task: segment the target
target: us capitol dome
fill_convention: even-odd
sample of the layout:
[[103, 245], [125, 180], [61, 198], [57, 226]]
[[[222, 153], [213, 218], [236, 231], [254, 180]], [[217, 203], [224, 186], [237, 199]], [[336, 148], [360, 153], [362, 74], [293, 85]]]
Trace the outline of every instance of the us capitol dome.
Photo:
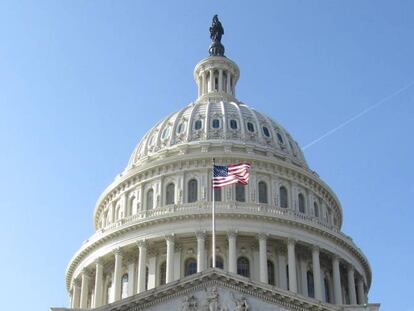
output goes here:
[[[193, 73], [198, 89], [198, 99], [163, 119], [147, 132], [135, 148], [124, 171], [106, 188], [97, 201], [93, 215], [95, 233], [85, 241], [69, 262], [66, 272], [66, 286], [69, 297], [69, 308], [51, 308], [55, 311], [73, 309], [124, 310], [336, 310], [379, 310], [379, 304], [368, 304], [367, 295], [371, 285], [372, 275], [368, 260], [351, 238], [341, 232], [343, 213], [340, 202], [333, 191], [310, 169], [298, 144], [286, 129], [270, 117], [236, 99], [236, 87], [240, 74], [237, 64], [225, 56], [221, 38], [223, 27], [215, 15], [210, 31], [212, 42], [209, 48], [209, 56], [196, 65]], [[235, 184], [214, 190], [216, 227], [216, 267], [212, 268], [212, 158], [221, 166], [244, 162], [252, 163], [248, 185]]]

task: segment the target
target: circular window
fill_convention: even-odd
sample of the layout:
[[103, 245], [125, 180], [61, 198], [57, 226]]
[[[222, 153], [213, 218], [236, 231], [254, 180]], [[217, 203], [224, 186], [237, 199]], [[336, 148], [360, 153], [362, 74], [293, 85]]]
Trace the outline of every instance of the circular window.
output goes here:
[[200, 120], [196, 120], [194, 126], [195, 130], [200, 130], [202, 127], [202, 121]]
[[233, 119], [231, 120], [230, 121], [230, 128], [236, 130], [238, 127], [237, 121]]
[[216, 129], [220, 127], [220, 120], [218, 119], [213, 119], [212, 122], [212, 128]]
[[263, 127], [263, 132], [266, 137], [270, 137], [270, 133], [268, 128], [267, 127]]
[[248, 121], [247, 126], [248, 131], [253, 132], [254, 132], [254, 127], [253, 123], [249, 122]]

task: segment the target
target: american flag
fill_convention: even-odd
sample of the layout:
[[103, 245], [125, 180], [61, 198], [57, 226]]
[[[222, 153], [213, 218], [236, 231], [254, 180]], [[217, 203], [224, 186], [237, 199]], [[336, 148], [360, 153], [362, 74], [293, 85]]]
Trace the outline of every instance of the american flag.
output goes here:
[[240, 163], [234, 165], [224, 166], [214, 165], [213, 172], [213, 188], [219, 188], [228, 185], [236, 183], [244, 184], [244, 185], [248, 184], [249, 176], [249, 170], [251, 166], [249, 163]]

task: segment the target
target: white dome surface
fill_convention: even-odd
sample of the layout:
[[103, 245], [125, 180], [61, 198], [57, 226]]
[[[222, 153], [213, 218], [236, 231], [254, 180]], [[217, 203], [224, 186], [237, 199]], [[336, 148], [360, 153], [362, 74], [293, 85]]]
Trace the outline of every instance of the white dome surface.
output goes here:
[[298, 144], [286, 130], [279, 124], [265, 115], [238, 101], [219, 100], [215, 97], [192, 103], [157, 123], [153, 128], [146, 133], [134, 150], [128, 164], [127, 170], [146, 162], [157, 158], [167, 151], [177, 150], [181, 148], [193, 145], [198, 146], [219, 143], [238, 148], [250, 148], [262, 151], [268, 155], [286, 159], [303, 167], [307, 167], [306, 161]]

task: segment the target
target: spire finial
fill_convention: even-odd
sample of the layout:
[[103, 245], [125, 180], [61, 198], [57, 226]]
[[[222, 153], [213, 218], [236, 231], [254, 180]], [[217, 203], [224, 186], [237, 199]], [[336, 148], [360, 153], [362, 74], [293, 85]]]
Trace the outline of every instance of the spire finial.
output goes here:
[[223, 28], [221, 23], [218, 18], [217, 14], [213, 16], [211, 28], [209, 28], [210, 32], [210, 37], [212, 40], [212, 42], [209, 47], [209, 55], [212, 56], [224, 56], [225, 47], [221, 44], [221, 38], [224, 33], [224, 28]]

